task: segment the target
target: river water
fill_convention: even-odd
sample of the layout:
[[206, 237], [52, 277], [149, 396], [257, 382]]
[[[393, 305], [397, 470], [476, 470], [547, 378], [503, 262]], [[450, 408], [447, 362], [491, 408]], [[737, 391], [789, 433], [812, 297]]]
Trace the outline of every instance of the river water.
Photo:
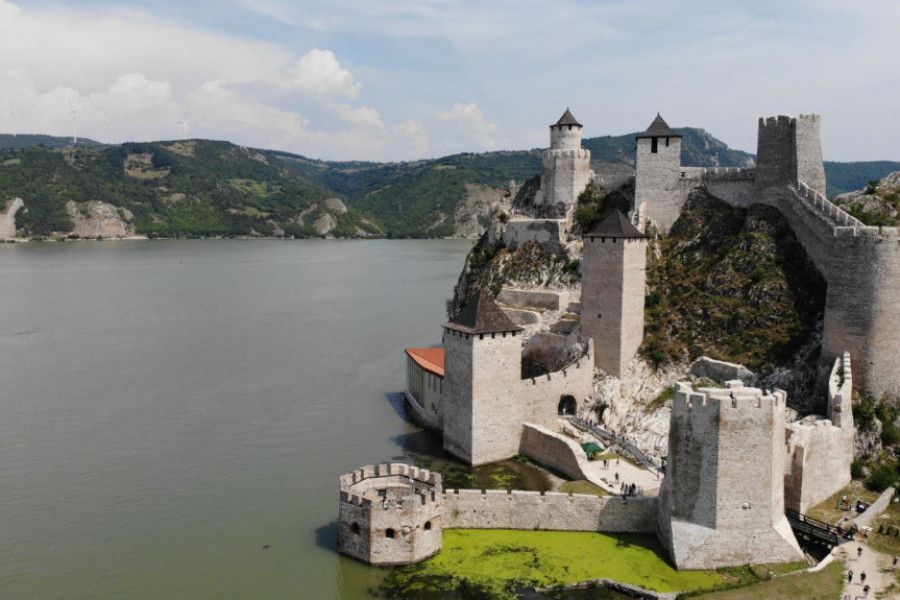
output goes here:
[[404, 420], [397, 393], [405, 383], [403, 347], [439, 343], [447, 299], [471, 243], [463, 241], [154, 241], [0, 245], [0, 592], [3, 599], [210, 598], [366, 598], [383, 573], [335, 554], [339, 475], [354, 468], [400, 456], [429, 440]]

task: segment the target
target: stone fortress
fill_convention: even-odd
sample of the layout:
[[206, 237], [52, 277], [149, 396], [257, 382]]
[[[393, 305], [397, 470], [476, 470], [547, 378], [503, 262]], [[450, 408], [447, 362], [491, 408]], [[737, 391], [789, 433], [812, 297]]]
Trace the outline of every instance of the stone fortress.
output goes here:
[[[786, 393], [746, 387], [739, 381], [728, 381], [725, 389], [677, 383], [670, 422], [668, 464], [659, 497], [621, 498], [513, 491], [443, 490], [439, 475], [400, 464], [365, 467], [341, 478], [340, 551], [373, 564], [398, 564], [419, 561], [439, 551], [441, 528], [501, 528], [656, 533], [677, 568], [699, 569], [750, 563], [798, 560], [803, 555], [785, 516], [785, 508], [801, 513], [849, 484], [855, 432], [851, 401], [853, 386], [876, 394], [898, 388], [888, 341], [897, 333], [900, 296], [892, 282], [900, 282], [900, 232], [863, 226], [826, 199], [818, 116], [761, 118], [756, 169], [693, 169], [680, 166], [681, 137], [658, 115], [646, 132], [638, 136], [634, 203], [628, 216], [615, 212], [573, 242], [583, 244], [581, 301], [544, 290], [502, 290], [503, 309], [485, 291], [474, 296], [443, 328], [443, 347], [407, 349], [406, 409], [416, 422], [441, 434], [444, 448], [471, 466], [496, 461], [521, 453], [576, 479], [584, 478], [586, 458], [578, 443], [560, 434], [559, 415], [576, 414], [593, 395], [593, 366], [619, 377], [634, 357], [643, 337], [647, 231], [668, 232], [692, 189], [701, 186], [732, 205], [768, 204], [780, 209], [828, 283], [822, 376], [827, 388], [826, 415], [786, 423]], [[552, 252], [569, 243], [578, 196], [593, 179], [589, 152], [581, 148], [581, 126], [568, 110], [551, 128], [551, 146], [545, 153], [536, 205], [543, 207], [539, 218], [513, 218], [487, 235], [510, 246], [533, 240]], [[579, 324], [565, 335], [527, 331], [516, 322], [518, 305], [580, 312]], [[534, 342], [558, 345], [572, 359], [562, 368], [538, 378], [521, 378], [522, 351]], [[851, 359], [861, 367], [861, 377], [851, 376]]]

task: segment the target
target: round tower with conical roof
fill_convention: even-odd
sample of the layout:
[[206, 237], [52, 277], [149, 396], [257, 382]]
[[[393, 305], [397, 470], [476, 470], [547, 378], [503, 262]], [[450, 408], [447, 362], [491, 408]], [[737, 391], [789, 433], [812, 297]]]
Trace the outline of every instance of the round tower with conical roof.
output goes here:
[[640, 212], [655, 223], [662, 232], [667, 233], [680, 214], [682, 202], [680, 191], [681, 149], [681, 135], [672, 130], [658, 113], [654, 120], [645, 132], [637, 136], [634, 210]]
[[577, 198], [591, 180], [593, 174], [590, 168], [590, 151], [581, 147], [582, 126], [567, 108], [558, 121], [550, 127], [550, 148], [543, 154], [540, 190], [535, 200], [536, 204], [555, 208], [556, 215], [561, 217], [577, 203]]

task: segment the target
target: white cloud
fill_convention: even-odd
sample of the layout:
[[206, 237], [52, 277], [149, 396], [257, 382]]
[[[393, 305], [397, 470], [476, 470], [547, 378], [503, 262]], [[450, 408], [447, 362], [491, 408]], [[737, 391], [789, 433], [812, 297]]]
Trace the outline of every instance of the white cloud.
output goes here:
[[438, 112], [438, 116], [441, 120], [454, 122], [460, 127], [461, 133], [469, 137], [478, 144], [480, 150], [488, 150], [496, 148], [496, 142], [493, 135], [497, 132], [497, 126], [487, 122], [484, 114], [475, 102], [466, 104], [460, 103], [455, 103], [450, 111]]
[[322, 95], [338, 94], [351, 98], [358, 98], [362, 85], [356, 81], [350, 72], [342, 68], [335, 54], [329, 50], [314, 49], [305, 54], [291, 71], [290, 85], [295, 88], [311, 94]]

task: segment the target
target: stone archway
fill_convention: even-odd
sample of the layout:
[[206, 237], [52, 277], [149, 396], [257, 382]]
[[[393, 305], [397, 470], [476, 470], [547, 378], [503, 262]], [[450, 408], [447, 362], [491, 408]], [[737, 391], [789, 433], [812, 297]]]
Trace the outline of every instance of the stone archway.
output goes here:
[[577, 412], [577, 400], [571, 395], [566, 394], [561, 396], [557, 407], [558, 415], [575, 415]]

